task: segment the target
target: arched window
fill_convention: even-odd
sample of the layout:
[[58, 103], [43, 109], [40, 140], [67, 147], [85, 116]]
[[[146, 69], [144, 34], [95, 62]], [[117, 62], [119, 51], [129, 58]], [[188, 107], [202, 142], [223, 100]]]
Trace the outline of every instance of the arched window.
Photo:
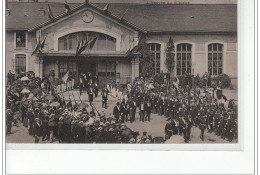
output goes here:
[[26, 55], [24, 54], [16, 54], [15, 57], [15, 72], [19, 74], [23, 72], [26, 72]]
[[151, 58], [153, 62], [152, 66], [154, 70], [155, 74], [160, 73], [160, 61], [161, 49], [161, 45], [156, 43], [152, 43], [148, 44], [148, 45], [150, 49]]
[[208, 72], [212, 75], [216, 75], [222, 74], [223, 70], [223, 44], [215, 43], [208, 45]]
[[187, 43], [182, 43], [177, 45], [177, 75], [182, 75], [186, 73], [191, 74], [191, 61], [192, 49], [192, 45]]
[[98, 38], [92, 50], [97, 51], [116, 51], [116, 39], [108, 35], [101, 33], [89, 31], [83, 31], [81, 32], [71, 33], [62, 37], [61, 36], [58, 40], [59, 42], [58, 44], [59, 50], [76, 50], [77, 43], [78, 41], [80, 42], [85, 39], [90, 40], [96, 37]]

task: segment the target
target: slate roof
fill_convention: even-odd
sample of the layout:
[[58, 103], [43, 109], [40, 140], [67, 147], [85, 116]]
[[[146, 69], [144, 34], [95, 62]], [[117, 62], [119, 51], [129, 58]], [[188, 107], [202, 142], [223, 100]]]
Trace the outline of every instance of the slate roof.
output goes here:
[[[237, 32], [237, 5], [231, 4], [190, 4], [186, 5], [166, 4], [109, 4], [107, 15], [131, 27], [144, 32], [218, 32]], [[10, 16], [6, 16], [6, 30], [29, 30], [36, 29], [39, 24], [45, 25], [50, 22], [47, 13], [47, 3], [23, 3], [8, 3], [8, 9], [10, 9]], [[60, 18], [64, 16], [64, 3], [49, 3], [55, 17]], [[105, 4], [92, 4], [92, 7], [101, 12]], [[70, 4], [70, 7], [75, 11], [84, 6], [81, 4]], [[39, 11], [40, 7], [46, 10], [46, 16], [40, 16]], [[123, 15], [125, 20], [119, 20]]]

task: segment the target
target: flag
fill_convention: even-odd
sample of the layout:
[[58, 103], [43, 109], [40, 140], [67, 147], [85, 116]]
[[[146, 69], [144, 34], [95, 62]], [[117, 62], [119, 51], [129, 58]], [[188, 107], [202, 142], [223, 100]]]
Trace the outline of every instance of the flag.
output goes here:
[[49, 19], [54, 19], [54, 16], [52, 12], [49, 4], [48, 5], [48, 13]]
[[88, 44], [88, 49], [91, 50], [94, 46], [94, 45], [98, 38], [96, 36], [95, 38], [89, 41]]
[[69, 73], [68, 71], [63, 77], [62, 79], [64, 83], [65, 82], [66, 83], [68, 79]]
[[67, 2], [67, 0], [65, 0], [64, 6], [65, 4], [65, 10], [66, 14], [70, 15], [72, 12]]
[[76, 58], [78, 56], [78, 52], [81, 46], [79, 41], [77, 41], [76, 52]]
[[108, 10], [109, 4], [105, 4], [107, 5], [103, 8], [103, 11], [107, 12], [106, 11]]
[[40, 48], [43, 49], [45, 44], [46, 38], [46, 36], [43, 41], [41, 43]]
[[32, 56], [33, 55], [39, 50], [41, 46], [40, 35], [39, 36], [38, 41], [36, 38], [37, 41], [36, 46], [34, 50], [31, 55]]

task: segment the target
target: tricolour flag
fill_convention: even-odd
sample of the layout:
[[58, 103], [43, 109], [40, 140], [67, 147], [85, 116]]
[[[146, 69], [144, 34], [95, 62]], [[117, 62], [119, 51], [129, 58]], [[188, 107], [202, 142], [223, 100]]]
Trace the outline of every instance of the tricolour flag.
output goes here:
[[38, 40], [36, 39], [37, 42], [34, 50], [31, 55], [31, 56], [35, 54], [40, 48], [41, 47], [40, 34]]
[[40, 49], [43, 49], [45, 45], [46, 37], [45, 37], [43, 41], [41, 43]]
[[63, 77], [62, 79], [64, 83], [65, 82], [66, 83], [68, 79], [69, 73], [68, 71]]

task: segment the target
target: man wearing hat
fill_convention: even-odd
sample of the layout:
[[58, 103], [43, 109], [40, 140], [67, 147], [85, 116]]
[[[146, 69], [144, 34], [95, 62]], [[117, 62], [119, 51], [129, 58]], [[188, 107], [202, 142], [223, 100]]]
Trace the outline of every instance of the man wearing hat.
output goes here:
[[113, 114], [116, 119], [116, 122], [120, 121], [119, 120], [119, 118], [121, 114], [120, 103], [118, 102], [117, 101], [116, 105], [113, 110]]
[[42, 128], [40, 123], [40, 119], [39, 118], [35, 118], [35, 122], [33, 128], [33, 134], [35, 139], [35, 143], [38, 143], [40, 139], [40, 138], [42, 135]]

